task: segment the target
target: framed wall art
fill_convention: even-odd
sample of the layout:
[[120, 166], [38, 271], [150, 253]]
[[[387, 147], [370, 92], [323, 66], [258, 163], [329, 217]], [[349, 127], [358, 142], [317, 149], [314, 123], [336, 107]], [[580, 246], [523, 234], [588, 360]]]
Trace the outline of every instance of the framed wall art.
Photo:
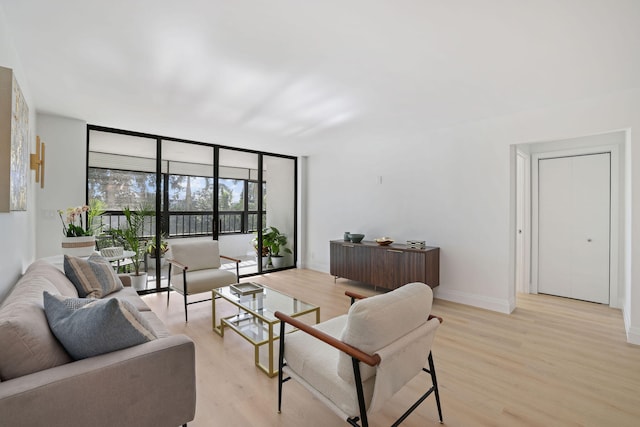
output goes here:
[[13, 72], [10, 68], [0, 67], [0, 212], [23, 211], [27, 209], [27, 195], [29, 172], [30, 129], [29, 124], [29, 109]]

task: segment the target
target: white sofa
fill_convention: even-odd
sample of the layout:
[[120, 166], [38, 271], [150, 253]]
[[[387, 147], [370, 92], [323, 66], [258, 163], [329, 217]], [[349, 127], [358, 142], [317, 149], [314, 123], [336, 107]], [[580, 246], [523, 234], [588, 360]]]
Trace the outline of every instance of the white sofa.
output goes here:
[[0, 305], [0, 426], [34, 426], [45, 425], [49, 427], [87, 426], [98, 427], [124, 426], [139, 427], [176, 426], [185, 424], [194, 418], [196, 400], [194, 343], [185, 335], [172, 335], [132, 288], [126, 285], [127, 276], [123, 276], [125, 288], [104, 297], [121, 299], [131, 302], [159, 337], [143, 344], [80, 360], [74, 362], [50, 330], [43, 306], [43, 292], [77, 298], [77, 290], [60, 270], [46, 261], [41, 260], [33, 263]]

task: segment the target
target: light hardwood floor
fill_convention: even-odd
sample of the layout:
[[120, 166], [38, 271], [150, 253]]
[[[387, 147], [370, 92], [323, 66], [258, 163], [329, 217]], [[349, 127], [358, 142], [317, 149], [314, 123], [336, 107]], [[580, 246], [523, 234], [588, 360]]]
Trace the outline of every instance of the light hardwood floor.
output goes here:
[[[433, 313], [443, 317], [444, 321], [436, 336], [433, 351], [440, 389], [445, 425], [453, 427], [492, 426], [640, 426], [640, 347], [626, 344], [621, 311], [596, 304], [542, 295], [518, 295], [517, 309], [510, 316], [441, 300], [434, 300]], [[254, 366], [252, 346], [231, 330], [222, 338], [211, 331], [211, 302], [189, 306], [189, 322], [185, 324], [181, 298], [172, 293], [170, 307], [166, 307], [166, 293], [144, 296], [145, 300], [172, 332], [189, 335], [196, 342], [197, 396], [196, 418], [189, 426], [318, 426], [327, 427], [347, 425], [294, 381], [284, 384], [283, 413], [277, 414], [277, 378], [270, 379]], [[332, 275], [297, 268], [250, 279], [320, 306], [322, 321], [347, 312], [350, 302], [343, 292], [349, 288], [370, 296], [376, 293], [371, 287], [342, 279], [335, 284]], [[390, 425], [419, 394], [428, 378], [425, 374], [419, 376], [397, 394], [383, 410], [373, 415], [370, 425], [377, 427]], [[435, 400], [431, 396], [404, 422], [403, 426], [438, 426]], [[218, 306], [231, 313], [232, 308], [219, 301]], [[171, 395], [158, 404], [171, 404]]]

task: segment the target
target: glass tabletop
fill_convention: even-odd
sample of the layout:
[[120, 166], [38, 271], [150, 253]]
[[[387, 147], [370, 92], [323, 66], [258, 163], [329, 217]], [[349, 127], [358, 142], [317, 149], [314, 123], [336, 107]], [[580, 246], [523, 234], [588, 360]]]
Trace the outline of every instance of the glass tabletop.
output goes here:
[[233, 289], [233, 285], [219, 288], [213, 291], [227, 300], [232, 301], [239, 305], [245, 310], [253, 314], [261, 316], [269, 321], [276, 321], [275, 312], [278, 311], [291, 316], [318, 308], [314, 305], [310, 304], [278, 291], [256, 283], [252, 282], [253, 284], [262, 288], [256, 292], [243, 295]]

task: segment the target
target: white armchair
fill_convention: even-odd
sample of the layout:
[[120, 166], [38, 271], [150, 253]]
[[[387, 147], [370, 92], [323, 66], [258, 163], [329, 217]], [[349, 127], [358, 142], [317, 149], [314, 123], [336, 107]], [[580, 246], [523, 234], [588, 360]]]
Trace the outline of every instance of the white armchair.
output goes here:
[[[279, 370], [278, 411], [282, 410], [282, 384], [291, 377], [304, 385], [310, 392], [353, 426], [368, 426], [368, 416], [381, 408], [384, 403], [419, 373], [423, 371], [430, 374], [432, 386], [393, 425], [399, 425], [431, 392], [435, 395], [440, 423], [442, 416], [435, 369], [430, 349], [437, 329], [443, 319], [430, 315], [433, 296], [431, 288], [422, 283], [411, 283], [385, 294], [367, 298], [354, 303], [347, 314], [312, 326], [278, 312], [274, 313], [281, 321]], [[292, 325], [299, 330], [285, 335], [285, 323]], [[363, 297], [354, 293], [346, 292], [353, 299]]]
[[[172, 258], [168, 259], [169, 265], [169, 287], [167, 295], [167, 305], [169, 304], [170, 292], [173, 290], [183, 295], [185, 311], [185, 322], [188, 321], [187, 306], [191, 304], [212, 300], [210, 298], [189, 302], [187, 296], [205, 292], [209, 292], [216, 288], [238, 283], [240, 260], [219, 254], [218, 240], [187, 240], [170, 244]], [[236, 262], [236, 273], [221, 268], [221, 258]]]

